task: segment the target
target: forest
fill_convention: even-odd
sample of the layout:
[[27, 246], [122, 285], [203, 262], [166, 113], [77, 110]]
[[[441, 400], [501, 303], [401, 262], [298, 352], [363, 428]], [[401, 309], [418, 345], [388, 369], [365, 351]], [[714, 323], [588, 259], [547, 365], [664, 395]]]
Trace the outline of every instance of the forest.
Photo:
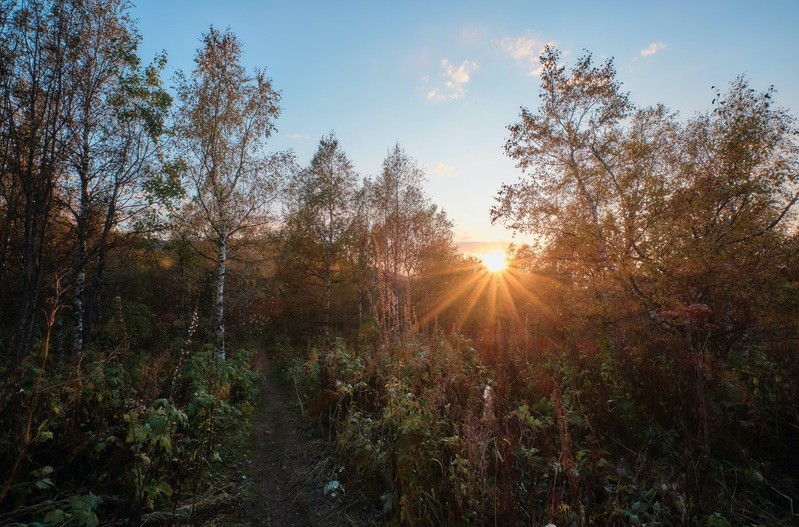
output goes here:
[[[799, 129], [794, 116], [776, 102], [775, 89], [755, 90], [743, 75], [716, 91], [704, 110], [686, 118], [663, 105], [638, 106], [622, 87], [612, 59], [568, 55], [549, 45], [541, 55], [540, 88], [496, 135], [505, 137], [505, 155], [518, 166], [518, 180], [498, 187], [490, 217], [526, 239], [510, 247], [505, 269], [493, 270], [454, 244], [453, 222], [426, 192], [426, 168], [399, 144], [387, 145], [380, 171], [367, 177], [357, 170], [334, 131], [322, 136], [310, 160], [269, 146], [282, 112], [279, 80], [244, 66], [242, 44], [232, 29], [209, 28], [198, 42], [193, 69], [165, 78], [166, 55], [143, 61], [137, 24], [127, 0], [0, 0], [0, 524], [20, 526], [173, 525], [289, 525], [267, 516], [253, 518], [247, 503], [264, 499], [247, 483], [254, 424], [265, 401], [279, 398], [318, 442], [328, 470], [315, 498], [351, 513], [340, 523], [310, 521], [311, 525], [711, 526], [799, 524], [799, 229]], [[279, 376], [278, 394], [263, 390], [264, 367]]]

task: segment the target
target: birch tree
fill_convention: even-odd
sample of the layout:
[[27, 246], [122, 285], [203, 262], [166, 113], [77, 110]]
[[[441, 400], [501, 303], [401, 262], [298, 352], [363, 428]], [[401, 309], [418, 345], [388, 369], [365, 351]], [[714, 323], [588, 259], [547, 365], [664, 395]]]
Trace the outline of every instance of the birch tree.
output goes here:
[[221, 32], [212, 27], [203, 37], [195, 58], [195, 68], [189, 78], [179, 73], [177, 79], [178, 107], [176, 119], [177, 147], [180, 160], [184, 164], [192, 199], [186, 211], [214, 252], [209, 257], [215, 265], [214, 321], [217, 352], [220, 359], [225, 360], [225, 332], [224, 315], [225, 281], [231, 241], [244, 232], [264, 224], [266, 211], [275, 190], [280, 158], [264, 153], [265, 142], [274, 130], [274, 121], [279, 113], [279, 94], [273, 89], [271, 81], [261, 69], [249, 74], [241, 63], [241, 46], [236, 36], [230, 31]]
[[311, 280], [320, 284], [323, 291], [323, 337], [326, 346], [330, 347], [331, 305], [334, 283], [339, 279], [336, 272], [342, 265], [360, 229], [363, 205], [363, 193], [359, 185], [358, 176], [335, 136], [331, 134], [320, 140], [319, 146], [309, 166], [296, 174], [290, 186], [291, 196], [286, 228], [287, 241], [291, 247], [303, 247], [289, 256], [300, 260], [299, 264]]
[[691, 345], [702, 349], [710, 333], [718, 353], [724, 354], [754, 328], [754, 313], [765, 311], [767, 302], [758, 291], [780, 289], [787, 283], [773, 272], [776, 262], [785, 260], [795, 239], [795, 207], [799, 197], [799, 158], [795, 119], [772, 102], [772, 90], [757, 93], [743, 78], [731, 83], [728, 93], [716, 92], [713, 110], [683, 122], [663, 106], [637, 108], [622, 91], [611, 61], [596, 66], [589, 53], [579, 59], [570, 72], [560, 63], [560, 53], [548, 48], [542, 56], [542, 101], [537, 111], [522, 109], [520, 121], [511, 125], [505, 152], [527, 173], [519, 182], [501, 187], [492, 216], [515, 230], [535, 234], [543, 247], [539, 254], [559, 269], [560, 278], [594, 297], [579, 309], [614, 321], [643, 315], [660, 328], [681, 335], [689, 313], [708, 327], [717, 323], [722, 331], [698, 330], [693, 322]]
[[542, 102], [537, 111], [522, 110], [520, 121], [511, 125], [506, 151], [527, 174], [517, 183], [501, 187], [492, 217], [519, 231], [537, 234], [542, 248], [536, 257], [540, 268], [555, 276], [577, 323], [600, 328], [618, 350], [628, 346], [633, 333], [679, 353], [686, 352], [693, 367], [703, 452], [710, 453], [713, 408], [707, 403], [707, 361], [724, 359], [780, 339], [796, 339], [797, 327], [785, 314], [795, 311], [795, 285], [791, 277], [797, 266], [796, 205], [799, 200], [799, 152], [795, 119], [772, 102], [773, 90], [758, 93], [743, 78], [732, 82], [727, 93], [716, 92], [713, 109], [683, 122], [661, 105], [648, 108], [636, 108], [620, 90], [611, 61], [595, 67], [588, 53], [568, 72], [561, 64], [559, 52], [548, 48], [542, 56]]
[[424, 191], [425, 174], [418, 165], [398, 144], [385, 157], [381, 174], [370, 186], [371, 244], [377, 276], [379, 298], [376, 304], [380, 323], [390, 333], [397, 334], [407, 329], [414, 317], [411, 306], [413, 281], [421, 270], [427, 253], [436, 247], [452, 245], [452, 225], [445, 213], [432, 203]]
[[[73, 352], [81, 352], [90, 340], [92, 315], [98, 303], [110, 233], [117, 225], [138, 217], [150, 207], [153, 195], [145, 190], [155, 182], [154, 165], [158, 152], [157, 138], [162, 134], [164, 121], [172, 100], [161, 86], [158, 74], [164, 63], [163, 56], [147, 68], [142, 69], [136, 51], [139, 40], [126, 0], [85, 0], [76, 16], [80, 38], [75, 48], [75, 54], [67, 69], [67, 76], [73, 96], [73, 111], [68, 128], [71, 138], [67, 169], [61, 185], [63, 204], [70, 218], [70, 229], [74, 238], [73, 286], [72, 290]], [[95, 268], [95, 282], [89, 286], [88, 273], [92, 264]], [[91, 291], [93, 302], [87, 302], [87, 288]]]

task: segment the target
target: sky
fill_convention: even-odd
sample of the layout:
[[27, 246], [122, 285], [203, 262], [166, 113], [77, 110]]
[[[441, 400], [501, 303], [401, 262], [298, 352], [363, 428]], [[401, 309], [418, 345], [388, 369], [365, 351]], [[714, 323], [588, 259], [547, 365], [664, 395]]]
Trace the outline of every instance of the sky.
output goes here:
[[628, 1], [622, 2], [458, 1], [392, 2], [372, 1], [138, 0], [132, 11], [143, 39], [140, 50], [145, 62], [164, 49], [168, 56], [167, 76], [178, 70], [190, 72], [201, 35], [211, 26], [233, 29], [241, 41], [245, 66], [264, 69], [282, 95], [282, 112], [267, 146], [273, 151], [293, 149], [301, 165], [307, 165], [321, 137], [333, 130], [361, 176], [377, 176], [389, 148], [398, 142], [424, 169], [428, 178], [426, 189], [432, 200], [446, 210], [454, 225], [455, 241], [469, 247], [511, 241], [513, 233], [500, 225], [491, 225], [489, 212], [501, 183], [514, 183], [522, 174], [503, 152], [507, 126], [517, 120], [520, 107], [538, 107], [537, 57], [545, 44], [551, 43], [563, 52], [567, 65], [588, 49], [598, 61], [614, 57], [619, 81], [638, 105], [665, 104], [685, 118], [710, 108], [714, 86], [723, 87], [743, 73], [755, 89], [777, 88], [776, 102], [799, 115], [799, 0], [771, 1]]

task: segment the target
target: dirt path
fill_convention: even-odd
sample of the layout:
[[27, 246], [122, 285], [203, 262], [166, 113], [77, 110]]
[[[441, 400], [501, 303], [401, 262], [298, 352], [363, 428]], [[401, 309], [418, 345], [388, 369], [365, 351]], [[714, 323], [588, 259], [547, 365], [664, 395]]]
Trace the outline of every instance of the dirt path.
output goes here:
[[256, 358], [256, 366], [263, 376], [264, 405], [256, 413], [255, 432], [252, 456], [252, 497], [248, 513], [251, 525], [269, 527], [366, 526], [374, 523], [363, 520], [363, 511], [347, 512], [353, 505], [353, 500], [343, 496], [333, 497], [324, 495], [323, 486], [333, 478], [336, 469], [324, 454], [323, 442], [314, 438], [303, 425], [304, 421], [296, 398], [292, 398], [270, 363], [266, 352], [261, 351]]

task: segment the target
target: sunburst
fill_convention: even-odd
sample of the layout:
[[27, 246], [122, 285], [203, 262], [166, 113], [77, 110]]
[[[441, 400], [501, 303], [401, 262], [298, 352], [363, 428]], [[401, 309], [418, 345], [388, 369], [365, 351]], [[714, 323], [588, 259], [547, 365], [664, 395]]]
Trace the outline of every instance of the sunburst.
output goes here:
[[507, 269], [507, 261], [505, 253], [501, 252], [488, 252], [484, 253], [480, 253], [476, 254], [486, 268], [493, 273], [501, 273]]
[[526, 323], [519, 308], [534, 309], [543, 317], [552, 318], [556, 315], [539, 297], [535, 290], [535, 284], [547, 280], [543, 277], [523, 271], [515, 267], [509, 267], [504, 252], [471, 253], [479, 262], [472, 259], [439, 275], [448, 276], [449, 286], [435, 295], [426, 306], [428, 310], [419, 318], [422, 324], [429, 323], [448, 310], [453, 309], [457, 326], [464, 324], [478, 313], [485, 318], [484, 323], [491, 324], [501, 313], [508, 320], [512, 320], [515, 327], [521, 327]]

